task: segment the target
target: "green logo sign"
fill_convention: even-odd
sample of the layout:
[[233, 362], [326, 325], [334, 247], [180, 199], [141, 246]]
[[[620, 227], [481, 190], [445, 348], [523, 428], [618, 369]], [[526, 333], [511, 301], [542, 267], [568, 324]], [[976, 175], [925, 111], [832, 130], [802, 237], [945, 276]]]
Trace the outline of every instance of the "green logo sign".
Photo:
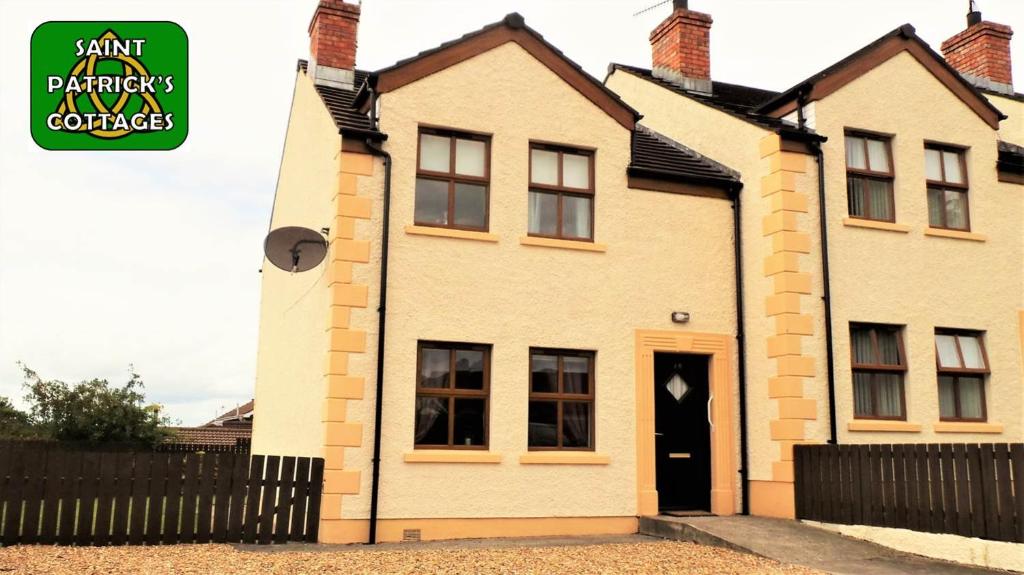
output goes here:
[[188, 39], [184, 29], [172, 22], [127, 22], [48, 22], [38, 26], [31, 38], [31, 134], [38, 145], [49, 150], [172, 150], [185, 142], [188, 130]]

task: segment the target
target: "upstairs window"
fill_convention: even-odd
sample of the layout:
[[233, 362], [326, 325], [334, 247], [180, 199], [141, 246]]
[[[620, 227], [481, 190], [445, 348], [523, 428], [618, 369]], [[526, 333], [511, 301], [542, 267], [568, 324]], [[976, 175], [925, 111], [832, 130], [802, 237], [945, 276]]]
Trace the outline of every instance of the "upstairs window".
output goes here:
[[594, 201], [594, 153], [589, 151], [532, 143], [530, 147], [530, 181], [528, 234], [534, 236], [574, 240], [593, 241]]
[[900, 327], [895, 326], [868, 324], [853, 324], [851, 328], [851, 360], [852, 364], [855, 418], [906, 420], [904, 381], [906, 362]]
[[983, 421], [987, 420], [984, 385], [986, 375], [990, 372], [983, 342], [980, 334], [975, 332], [938, 331], [935, 337], [936, 357], [941, 420], [964, 421]]
[[418, 448], [451, 449], [486, 449], [488, 441], [489, 386], [490, 382], [490, 346], [477, 344], [420, 342], [418, 348], [414, 445]]
[[481, 231], [487, 231], [489, 222], [490, 137], [436, 129], [420, 128], [419, 139], [415, 196], [414, 222], [419, 225]]
[[895, 221], [894, 194], [893, 189], [894, 174], [890, 139], [879, 136], [854, 133], [848, 133], [845, 138], [846, 153], [848, 199], [850, 217], [891, 222]]
[[966, 231], [970, 229], [968, 202], [968, 181], [964, 150], [950, 147], [927, 145], [925, 151], [929, 220], [930, 227]]

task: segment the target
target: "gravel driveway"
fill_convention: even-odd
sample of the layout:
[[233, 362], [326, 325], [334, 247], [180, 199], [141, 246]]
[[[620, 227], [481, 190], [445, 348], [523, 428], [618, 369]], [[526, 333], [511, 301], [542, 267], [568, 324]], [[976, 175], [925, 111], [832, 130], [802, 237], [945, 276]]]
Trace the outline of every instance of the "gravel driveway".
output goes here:
[[573, 574], [608, 573], [788, 574], [799, 575], [818, 573], [805, 568], [783, 565], [774, 561], [718, 548], [668, 541], [560, 546], [464, 547], [457, 545], [421, 549], [370, 551], [365, 548], [318, 550], [275, 550], [270, 553], [241, 550], [229, 545], [182, 545], [162, 547], [115, 547], [95, 548], [23, 546], [0, 549], [0, 572], [24, 574], [81, 575], [139, 573], [148, 574], [257, 574], [278, 573], [292, 575], [327, 573], [351, 574], [362, 573], [561, 573]]

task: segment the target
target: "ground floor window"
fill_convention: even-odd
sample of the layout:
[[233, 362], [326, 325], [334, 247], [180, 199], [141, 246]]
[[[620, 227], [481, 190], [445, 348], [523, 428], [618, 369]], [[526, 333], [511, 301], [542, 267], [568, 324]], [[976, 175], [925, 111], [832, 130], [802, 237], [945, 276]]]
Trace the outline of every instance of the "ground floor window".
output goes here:
[[530, 450], [594, 450], [594, 400], [595, 394], [594, 353], [589, 351], [531, 349], [528, 428], [528, 445]]
[[420, 342], [418, 346], [415, 431], [414, 445], [418, 448], [467, 449], [485, 449], [488, 444], [489, 387], [490, 381], [490, 345], [432, 342]]
[[971, 332], [937, 331], [935, 338], [939, 396], [940, 404], [940, 419], [956, 421], [983, 421], [987, 420], [984, 389], [985, 378], [989, 371], [984, 345], [980, 334]]
[[877, 419], [906, 419], [904, 380], [907, 365], [899, 326], [868, 324], [852, 324], [850, 328], [851, 340], [851, 358], [854, 399], [854, 414], [856, 418]]

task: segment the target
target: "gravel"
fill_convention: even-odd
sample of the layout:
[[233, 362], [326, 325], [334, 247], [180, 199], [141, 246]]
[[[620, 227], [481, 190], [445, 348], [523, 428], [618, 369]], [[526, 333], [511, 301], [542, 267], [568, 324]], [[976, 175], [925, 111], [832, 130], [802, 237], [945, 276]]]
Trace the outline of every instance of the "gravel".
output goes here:
[[814, 574], [818, 571], [782, 564], [765, 558], [697, 544], [665, 541], [635, 543], [561, 546], [462, 547], [457, 544], [440, 548], [376, 551], [336, 548], [326, 551], [280, 550], [270, 553], [241, 550], [229, 545], [186, 545], [147, 547], [86, 547], [18, 546], [0, 549], [0, 573], [78, 575], [142, 573], [149, 574], [255, 574], [278, 573], [292, 575], [327, 573], [351, 574], [364, 573], [463, 573], [486, 574], [492, 573], [643, 574], [685, 573], [704, 574]]

